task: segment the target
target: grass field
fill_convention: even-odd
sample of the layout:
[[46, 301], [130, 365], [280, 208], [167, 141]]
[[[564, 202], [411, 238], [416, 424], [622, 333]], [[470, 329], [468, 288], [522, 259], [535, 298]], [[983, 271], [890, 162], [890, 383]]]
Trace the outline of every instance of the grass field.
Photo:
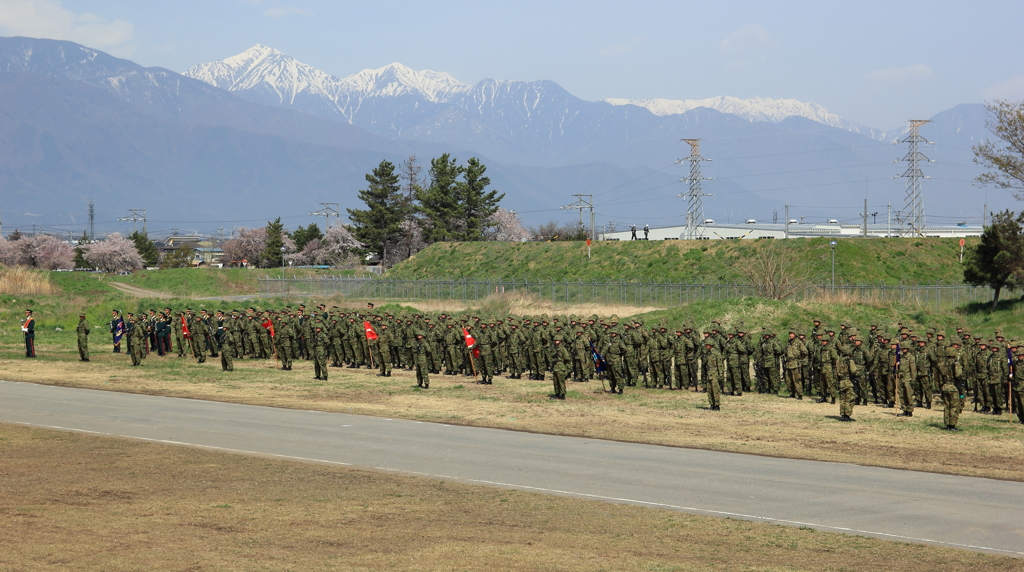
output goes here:
[[66, 569], [107, 572], [130, 570], [490, 570], [613, 571], [848, 571], [871, 570], [993, 572], [1020, 570], [1021, 562], [1012, 558], [773, 525], [558, 497], [333, 466], [275, 460], [0, 424], [0, 483], [0, 570], [23, 571]]
[[[587, 246], [581, 242], [544, 242], [510, 243], [500, 242], [436, 243], [389, 270], [389, 277], [412, 279], [440, 279], [469, 278], [588, 281], [655, 281], [681, 283], [706, 282], [747, 282], [741, 269], [758, 249], [775, 248], [814, 284], [823, 284], [831, 279], [831, 251], [828, 238], [781, 240], [650, 241], [598, 242], [592, 245], [592, 258], [587, 260]], [[836, 239], [836, 279], [838, 283], [857, 284], [960, 284], [963, 278], [959, 257], [958, 239], [923, 238], [919, 239]], [[969, 248], [979, 239], [967, 239]]]

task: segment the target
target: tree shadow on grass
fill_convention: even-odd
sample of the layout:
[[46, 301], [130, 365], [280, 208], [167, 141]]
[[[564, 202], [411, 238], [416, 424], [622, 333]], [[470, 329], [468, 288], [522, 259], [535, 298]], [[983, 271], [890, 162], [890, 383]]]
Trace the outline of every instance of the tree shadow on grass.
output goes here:
[[[959, 307], [957, 312], [965, 315], [990, 314], [992, 307], [991, 300], [987, 302], [973, 302]], [[1013, 299], [1001, 299], [998, 303], [995, 312], [1012, 312], [1020, 306], [1024, 306], [1024, 294], [1023, 296]]]

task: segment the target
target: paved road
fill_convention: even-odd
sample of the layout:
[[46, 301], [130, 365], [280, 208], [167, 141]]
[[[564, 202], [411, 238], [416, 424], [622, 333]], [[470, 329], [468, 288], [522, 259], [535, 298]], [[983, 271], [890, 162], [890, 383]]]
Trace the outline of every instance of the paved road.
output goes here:
[[820, 529], [1024, 557], [1024, 483], [922, 473], [834, 463], [768, 458], [746, 455], [553, 436], [332, 413], [302, 411], [5, 382], [0, 382], [0, 421], [99, 433], [163, 442], [355, 466], [516, 489]]

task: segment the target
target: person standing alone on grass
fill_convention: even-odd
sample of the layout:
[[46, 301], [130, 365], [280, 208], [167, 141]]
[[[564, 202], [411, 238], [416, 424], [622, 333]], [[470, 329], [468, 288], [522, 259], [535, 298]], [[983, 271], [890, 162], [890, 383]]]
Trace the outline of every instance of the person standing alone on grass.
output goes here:
[[88, 336], [90, 333], [91, 329], [84, 312], [79, 314], [79, 321], [76, 329], [78, 349], [80, 356], [80, 361], [89, 362]]
[[35, 324], [32, 309], [25, 309], [25, 317], [22, 322], [22, 330], [24, 335], [27, 359], [36, 357], [34, 343], [35, 331]]

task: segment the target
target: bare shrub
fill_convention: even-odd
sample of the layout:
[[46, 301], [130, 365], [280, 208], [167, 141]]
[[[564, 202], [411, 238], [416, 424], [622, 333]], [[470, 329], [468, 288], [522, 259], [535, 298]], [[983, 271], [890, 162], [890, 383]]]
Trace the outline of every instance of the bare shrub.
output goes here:
[[756, 250], [751, 259], [745, 261], [742, 270], [744, 275], [757, 292], [759, 296], [774, 300], [785, 300], [809, 283], [810, 274], [806, 266], [797, 263], [780, 251], [779, 247], [771, 245]]

